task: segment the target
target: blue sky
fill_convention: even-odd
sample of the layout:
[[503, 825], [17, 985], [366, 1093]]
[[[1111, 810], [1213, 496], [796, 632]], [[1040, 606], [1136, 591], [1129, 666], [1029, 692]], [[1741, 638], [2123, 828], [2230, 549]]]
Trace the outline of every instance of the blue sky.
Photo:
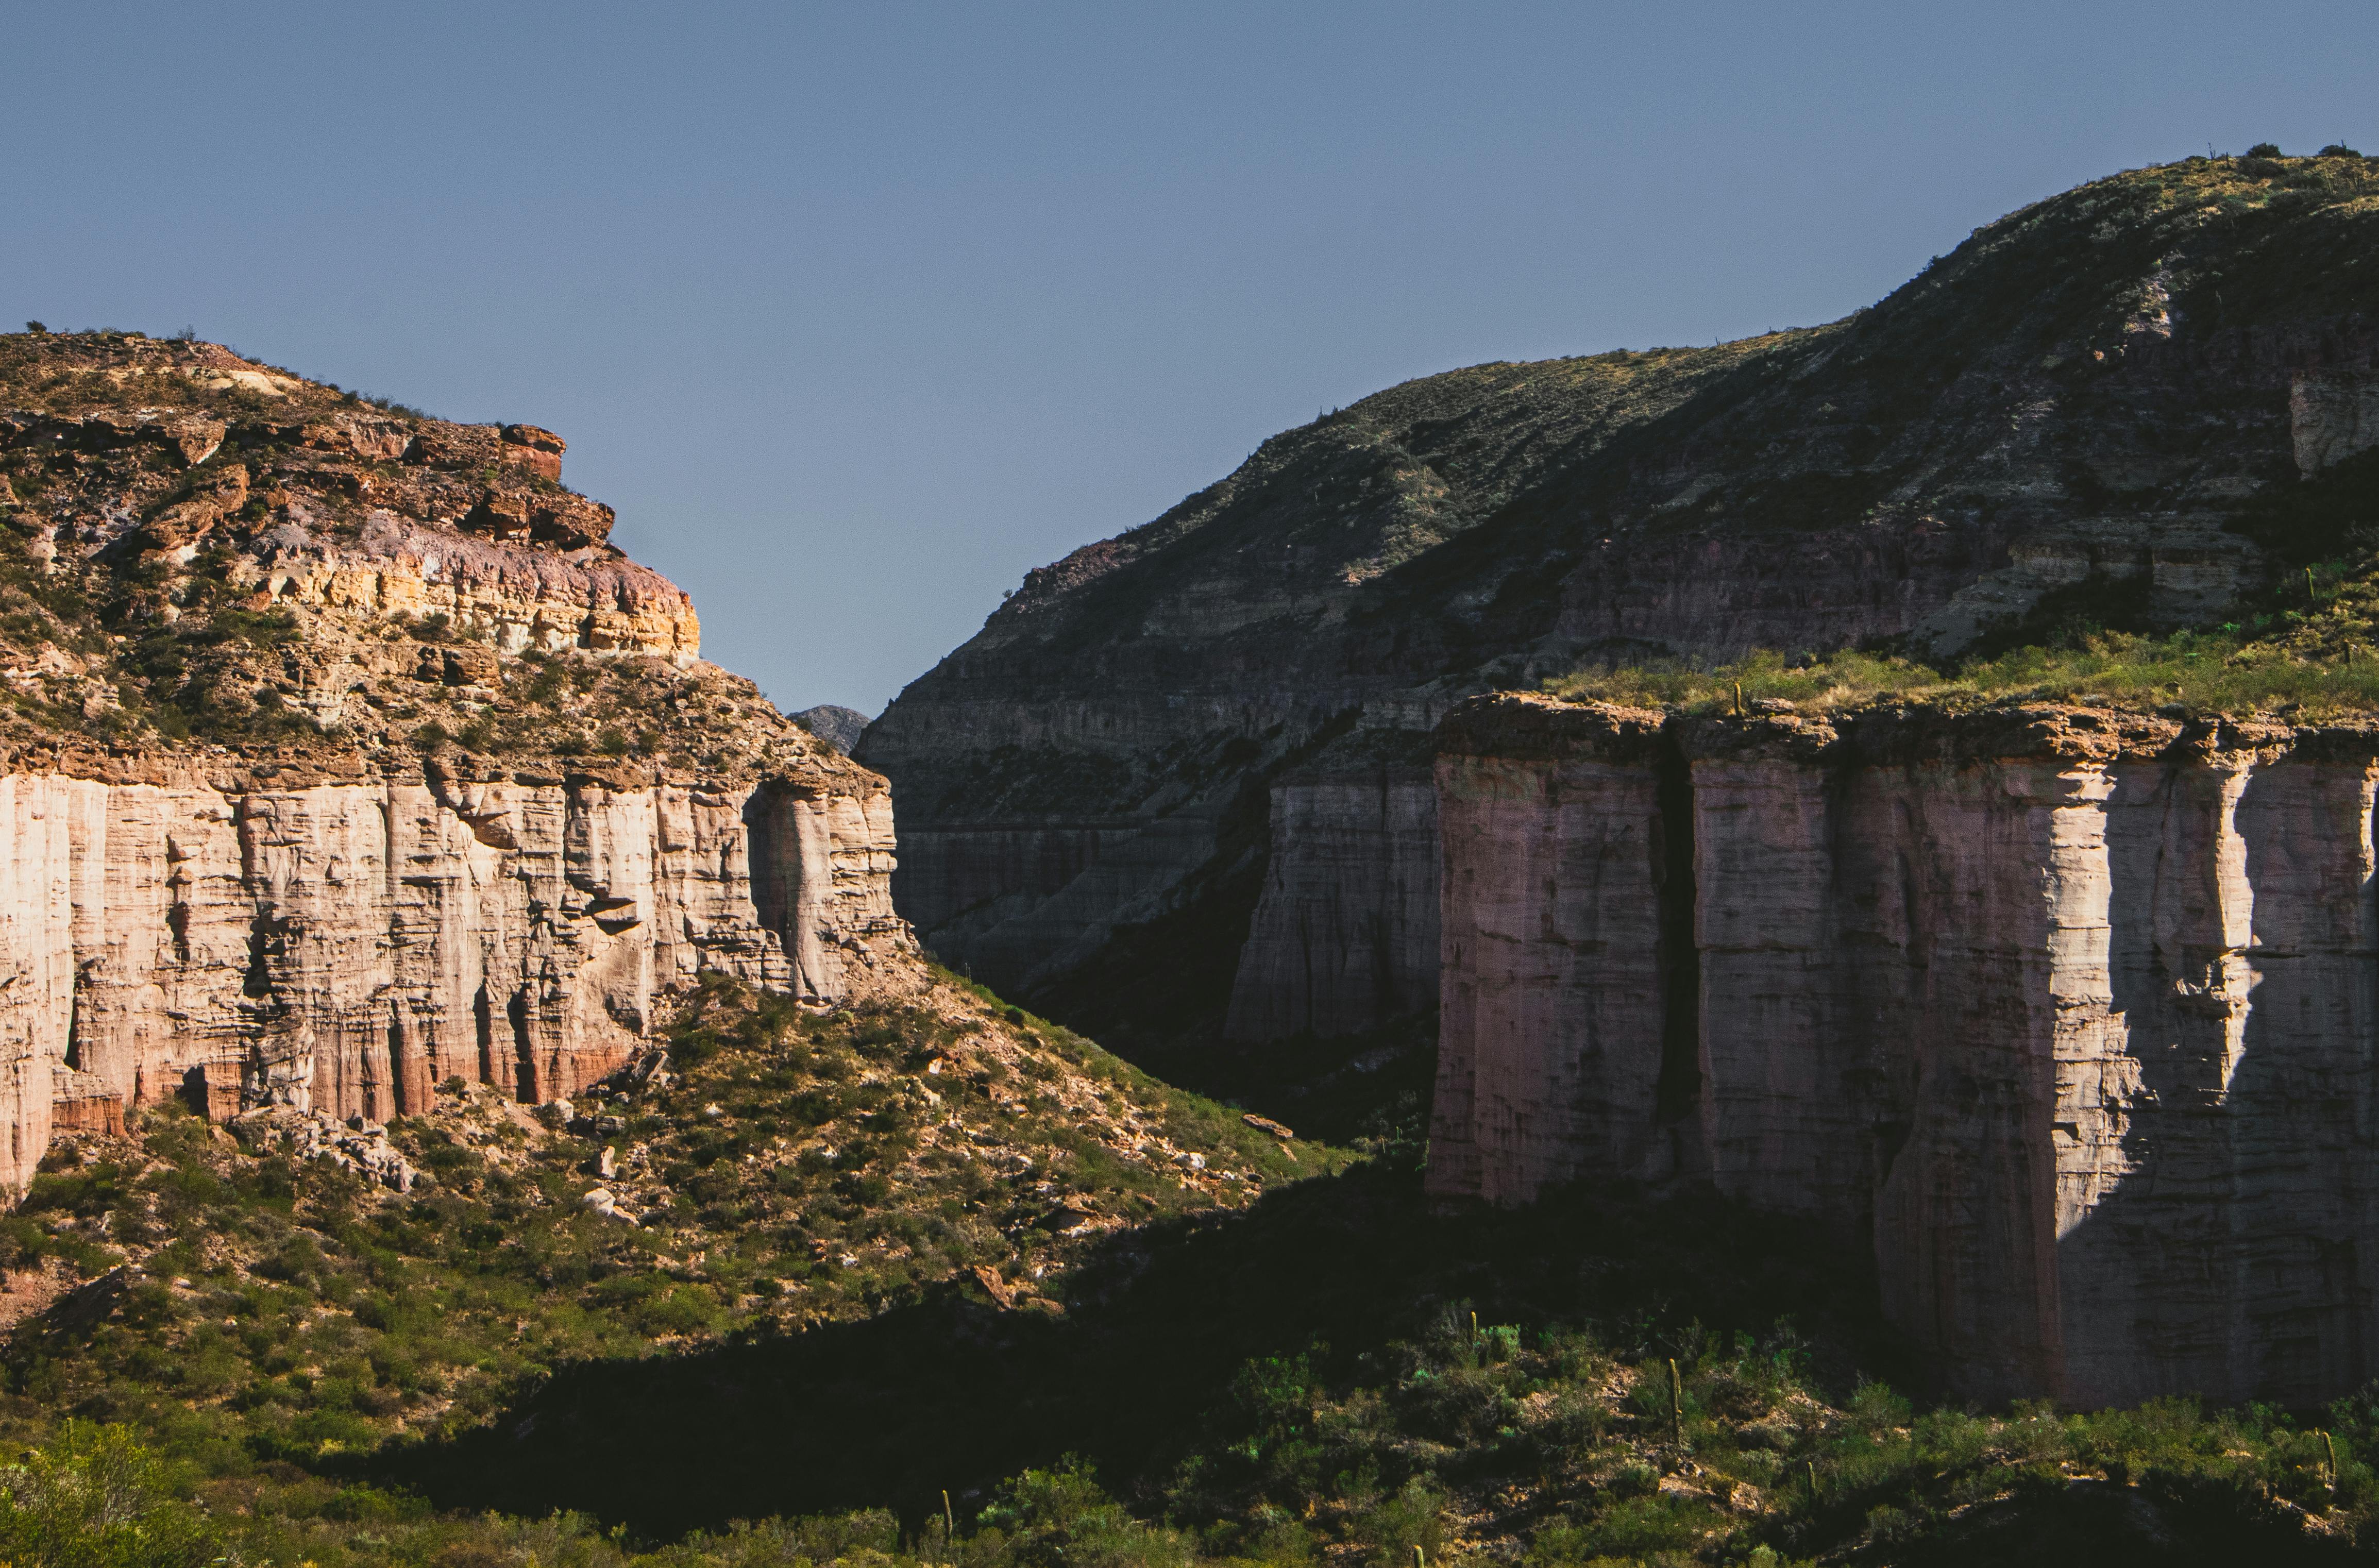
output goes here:
[[1696, 342], [1833, 319], [1888, 292], [1984, 221], [2099, 173], [2271, 139], [2298, 152], [2337, 139], [2379, 151], [2379, 6], [2336, 4], [1603, 5], [563, 6], [0, 4], [11, 66], [0, 108], [0, 320], [198, 332], [258, 357], [457, 418], [539, 422], [571, 440], [565, 477], [620, 510], [619, 542], [695, 594], [710, 657], [755, 678], [784, 707], [837, 700], [872, 711], [969, 634], [1028, 568], [1140, 522], [1232, 468], [1264, 436], [1398, 380], [1472, 362]]

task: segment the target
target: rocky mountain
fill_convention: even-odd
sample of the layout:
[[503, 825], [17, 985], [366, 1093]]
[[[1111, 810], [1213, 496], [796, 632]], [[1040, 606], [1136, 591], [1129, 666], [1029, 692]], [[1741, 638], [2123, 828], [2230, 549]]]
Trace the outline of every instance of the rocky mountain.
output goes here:
[[792, 715], [792, 719], [846, 756], [855, 745], [870, 721], [865, 714], [846, 706], [829, 704], [815, 706]]
[[123, 1108], [181, 1094], [210, 1114], [383, 1118], [427, 1106], [432, 1085], [459, 1076], [532, 1101], [567, 1095], [637, 1055], [667, 992], [711, 968], [825, 1000], [914, 979], [887, 889], [893, 835], [884, 784], [773, 711], [750, 683], [704, 662], [688, 597], [608, 543], [611, 511], [561, 484], [563, 441], [536, 426], [458, 426], [250, 362], [217, 345], [115, 333], [0, 336], [0, 1010], [7, 1019], [0, 1116], [11, 1130], [0, 1182], [22, 1188], [54, 1126], [120, 1126]]
[[1695, 664], [1768, 648], [1790, 655], [1867, 645], [1947, 661], [2021, 638], [2027, 618], [2082, 590], [2106, 617], [2144, 627], [2217, 621], [2272, 573], [2265, 547], [2236, 526], [2264, 501], [2379, 441], [2379, 163], [2330, 157], [2194, 159], [2098, 180], [1987, 224], [1878, 305], [1832, 323], [1720, 345], [1476, 367], [1401, 385], [1268, 441], [1235, 473], [1151, 522], [1034, 572], [976, 635], [900, 694], [854, 753], [891, 779], [903, 822], [895, 900], [934, 951], [1116, 1043], [1359, 1031], [1435, 1005], [1439, 859], [1427, 731], [1464, 696], [1598, 664]]

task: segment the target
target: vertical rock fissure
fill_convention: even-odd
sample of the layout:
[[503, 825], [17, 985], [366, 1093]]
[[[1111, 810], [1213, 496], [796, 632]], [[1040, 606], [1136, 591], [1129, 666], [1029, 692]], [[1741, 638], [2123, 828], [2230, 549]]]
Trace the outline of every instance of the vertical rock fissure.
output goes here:
[[529, 1024], [529, 997], [525, 985], [513, 993], [509, 1001], [507, 1010], [515, 1055], [515, 1086], [517, 1098], [524, 1103], [537, 1104], [539, 1100], [537, 1067]]
[[1656, 889], [1658, 943], [1656, 962], [1660, 992], [1660, 1058], [1655, 1102], [1656, 1121], [1666, 1126], [1696, 1112], [1701, 1090], [1701, 975], [1697, 936], [1694, 806], [1691, 768], [1673, 725], [1662, 733], [1655, 796], [1656, 841], [1652, 847]]

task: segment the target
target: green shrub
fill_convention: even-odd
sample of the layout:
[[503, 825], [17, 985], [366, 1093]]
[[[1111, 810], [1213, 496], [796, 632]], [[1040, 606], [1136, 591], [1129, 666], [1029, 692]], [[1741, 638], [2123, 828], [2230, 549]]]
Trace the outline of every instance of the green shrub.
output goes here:
[[1444, 1538], [1443, 1512], [1447, 1499], [1418, 1476], [1407, 1479], [1399, 1489], [1355, 1513], [1348, 1522], [1348, 1534], [1371, 1550], [1373, 1561], [1391, 1568], [1399, 1568], [1412, 1561], [1413, 1549], [1419, 1546], [1431, 1559], [1442, 1553]]
[[156, 1455], [139, 1442], [127, 1428], [70, 1419], [49, 1443], [0, 1472], [0, 1558], [18, 1568], [198, 1568], [221, 1557], [224, 1545], [211, 1522], [177, 1497], [175, 1479]]

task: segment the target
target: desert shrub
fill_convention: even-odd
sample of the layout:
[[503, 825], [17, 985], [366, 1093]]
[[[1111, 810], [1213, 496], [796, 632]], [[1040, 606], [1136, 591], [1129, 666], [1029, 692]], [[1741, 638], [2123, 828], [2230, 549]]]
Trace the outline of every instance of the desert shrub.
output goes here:
[[1586, 1522], [1559, 1520], [1538, 1530], [1527, 1556], [1531, 1568], [1559, 1568], [1600, 1558], [1640, 1560], [1663, 1552], [1692, 1550], [1707, 1533], [1723, 1523], [1708, 1506], [1654, 1494], [1620, 1499]]
[[217, 1560], [223, 1550], [220, 1536], [204, 1516], [179, 1498], [176, 1478], [156, 1454], [137, 1441], [128, 1428], [70, 1419], [49, 1443], [0, 1472], [0, 1557], [19, 1568], [196, 1568]]
[[1374, 1562], [1395, 1566], [1411, 1562], [1416, 1546], [1433, 1559], [1442, 1552], [1444, 1539], [1443, 1511], [1447, 1499], [1420, 1478], [1414, 1476], [1395, 1490], [1358, 1510], [1348, 1520], [1348, 1535], [1371, 1550]]

